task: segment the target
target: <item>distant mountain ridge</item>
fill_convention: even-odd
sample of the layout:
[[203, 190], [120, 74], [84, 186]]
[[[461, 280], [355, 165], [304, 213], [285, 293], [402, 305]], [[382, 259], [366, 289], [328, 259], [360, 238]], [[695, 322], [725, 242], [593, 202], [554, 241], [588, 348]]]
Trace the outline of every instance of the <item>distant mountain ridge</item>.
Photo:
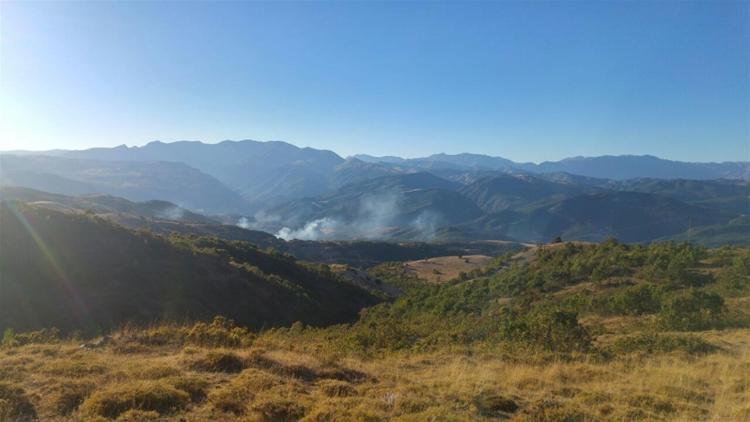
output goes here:
[[[289, 143], [245, 140], [208, 144], [190, 141], [166, 143], [156, 141], [140, 147], [97, 148], [79, 151], [52, 151], [35, 155], [22, 152], [0, 154], [0, 185], [22, 186], [65, 195], [103, 194], [120, 196], [132, 201], [166, 200], [182, 208], [209, 215], [217, 221], [272, 233], [284, 239], [331, 240], [369, 239], [404, 240], [509, 239], [537, 241], [562, 234], [582, 239], [596, 239], [618, 234], [631, 241], [649, 241], [657, 234], [662, 237], [676, 236], [692, 223], [719, 226], [750, 213], [750, 162], [701, 163], [678, 162], [645, 155], [576, 157], [554, 162], [518, 163], [504, 158], [478, 154], [435, 154], [423, 158], [377, 157], [362, 155], [343, 158], [331, 151], [297, 147]], [[627, 214], [612, 222], [598, 212], [605, 209], [611, 215], [619, 215], [618, 206], [643, 219], [667, 216], [671, 221], [663, 227], [628, 232], [620, 223], [629, 219]], [[251, 235], [245, 232], [234, 233], [224, 228], [225, 235], [240, 239]]]
[[687, 179], [705, 180], [710, 179], [750, 179], [750, 162], [746, 161], [711, 163], [699, 163], [668, 160], [649, 155], [632, 155], [584, 157], [574, 157], [556, 161], [546, 161], [539, 164], [529, 163], [518, 163], [504, 158], [478, 154], [463, 153], [454, 155], [436, 154], [422, 158], [403, 159], [395, 156], [379, 157], [364, 155], [353, 156], [366, 162], [403, 166], [414, 166], [420, 168], [458, 168], [478, 170], [518, 170], [536, 173], [549, 173], [562, 172], [586, 177], [619, 180], [638, 178]]
[[[55, 150], [36, 154], [114, 161], [175, 161], [184, 163], [213, 176], [242, 193], [250, 194], [264, 191], [239, 180], [264, 171], [285, 168], [288, 175], [298, 171], [306, 176], [323, 177], [315, 182], [331, 182], [325, 176], [331, 177], [337, 168], [347, 160], [331, 151], [306, 147], [302, 148], [282, 141], [257, 141], [251, 140], [227, 141], [212, 144], [195, 141], [180, 141], [168, 143], [157, 141], [151, 142], [143, 146], [100, 148], [72, 151]], [[396, 156], [377, 157], [361, 153], [348, 158], [350, 162], [370, 163], [369, 169], [383, 175], [399, 171], [413, 171], [429, 169], [496, 170], [512, 170], [539, 173], [563, 172], [587, 177], [620, 180], [637, 178], [690, 179], [750, 179], [750, 161], [710, 163], [686, 162], [664, 159], [649, 155], [609, 155], [590, 157], [573, 157], [555, 161], [546, 161], [538, 164], [517, 162], [501, 157], [471, 153], [451, 154], [439, 153], [424, 157], [407, 159]], [[16, 155], [33, 153], [26, 151], [15, 151]]]

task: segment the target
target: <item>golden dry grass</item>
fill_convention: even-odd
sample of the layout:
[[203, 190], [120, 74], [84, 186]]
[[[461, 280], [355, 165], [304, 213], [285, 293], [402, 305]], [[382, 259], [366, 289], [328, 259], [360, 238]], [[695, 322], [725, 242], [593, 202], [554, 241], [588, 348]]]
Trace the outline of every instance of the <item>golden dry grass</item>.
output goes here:
[[404, 263], [404, 273], [429, 282], [446, 282], [457, 278], [461, 272], [467, 273], [475, 269], [480, 269], [487, 265], [493, 258], [485, 255], [466, 255], [464, 256], [447, 256], [411, 261]]
[[[697, 357], [680, 354], [643, 355], [633, 354], [606, 361], [584, 356], [558, 360], [520, 350], [494, 353], [470, 349], [460, 353], [394, 353], [374, 359], [362, 359], [355, 356], [330, 356], [317, 352], [325, 339], [292, 339], [262, 334], [253, 345], [230, 349], [188, 346], [150, 346], [147, 351], [126, 352], [117, 343], [93, 350], [81, 349], [76, 343], [38, 344], [0, 349], [0, 376], [4, 381], [8, 398], [0, 397], [0, 419], [18, 419], [12, 406], [16, 403], [29, 415], [28, 402], [41, 420], [98, 419], [146, 420], [155, 417], [166, 420], [462, 420], [488, 420], [501, 417], [516, 420], [689, 420], [740, 421], [750, 419], [750, 329], [702, 332], [698, 335], [723, 348], [720, 352]], [[225, 362], [231, 362], [231, 371], [226, 370]]]

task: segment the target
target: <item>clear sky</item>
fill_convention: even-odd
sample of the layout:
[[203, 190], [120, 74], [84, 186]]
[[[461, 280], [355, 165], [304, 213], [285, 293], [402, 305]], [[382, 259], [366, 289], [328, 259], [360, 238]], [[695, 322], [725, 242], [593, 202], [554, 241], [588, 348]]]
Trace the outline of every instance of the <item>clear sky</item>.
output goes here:
[[284, 140], [297, 145], [331, 149], [343, 155], [359, 153], [417, 156], [440, 152], [472, 152], [498, 155], [521, 161], [543, 161], [578, 155], [645, 154], [690, 161], [748, 160], [750, 135], [750, 2], [708, 1], [601, 2], [379, 3], [56, 2], [52, 3], [0, 1], [0, 149], [75, 149], [97, 146], [142, 145], [150, 141], [200, 140], [213, 143], [226, 139]]

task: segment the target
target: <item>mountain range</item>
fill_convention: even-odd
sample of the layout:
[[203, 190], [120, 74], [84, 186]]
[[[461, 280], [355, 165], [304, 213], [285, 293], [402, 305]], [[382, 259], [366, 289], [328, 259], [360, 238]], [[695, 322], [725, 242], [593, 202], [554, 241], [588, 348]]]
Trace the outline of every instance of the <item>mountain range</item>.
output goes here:
[[[692, 163], [665, 160], [651, 156], [574, 157], [555, 162], [519, 163], [503, 158], [477, 154], [437, 154], [422, 158], [378, 157], [360, 155], [344, 158], [330, 151], [297, 147], [284, 142], [246, 141], [207, 144], [199, 142], [150, 143], [141, 147], [97, 148], [77, 151], [11, 152], [0, 154], [0, 185], [19, 186], [70, 196], [113, 195], [132, 201], [168, 201], [177, 208], [229, 225], [265, 231], [283, 239], [324, 240], [359, 239], [422, 240], [513, 239], [523, 241], [542, 241], [558, 236], [594, 241], [612, 235], [633, 243], [678, 235], [702, 226], [721, 227], [750, 213], [748, 206], [750, 162]], [[239, 235], [233, 230], [227, 230], [227, 236]]]

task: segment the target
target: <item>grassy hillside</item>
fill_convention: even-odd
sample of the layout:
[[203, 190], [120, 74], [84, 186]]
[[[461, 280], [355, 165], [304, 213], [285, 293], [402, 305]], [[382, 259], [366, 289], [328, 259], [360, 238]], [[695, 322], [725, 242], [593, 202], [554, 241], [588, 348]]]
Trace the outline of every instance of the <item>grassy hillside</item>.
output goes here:
[[0, 207], [0, 270], [0, 326], [24, 330], [55, 326], [64, 330], [78, 329], [93, 332], [131, 321], [140, 322], [210, 318], [219, 314], [231, 317], [241, 324], [257, 328], [291, 323], [297, 320], [316, 325], [352, 320], [362, 307], [374, 304], [376, 300], [367, 293], [338, 279], [324, 266], [299, 265], [289, 256], [265, 253], [246, 243], [223, 241], [217, 239], [180, 237], [163, 238], [146, 231], [131, 231], [100, 218], [77, 214], [67, 214], [14, 202], [1, 202]]
[[5, 397], [0, 414], [13, 417], [142, 419], [193, 420], [491, 420], [506, 418], [522, 421], [677, 420], [716, 420], [739, 421], [750, 419], [748, 368], [750, 333], [750, 249], [731, 247], [708, 249], [682, 244], [625, 245], [611, 240], [600, 244], [560, 243], [517, 254], [509, 254], [468, 275], [445, 284], [424, 283], [404, 272], [402, 263], [383, 264], [370, 272], [401, 286], [405, 294], [393, 302], [369, 307], [355, 323], [315, 328], [301, 324], [253, 333], [220, 318], [209, 324], [131, 327], [113, 331], [111, 341], [81, 349], [75, 339], [60, 338], [52, 331], [5, 335], [0, 353], [1, 394]]

